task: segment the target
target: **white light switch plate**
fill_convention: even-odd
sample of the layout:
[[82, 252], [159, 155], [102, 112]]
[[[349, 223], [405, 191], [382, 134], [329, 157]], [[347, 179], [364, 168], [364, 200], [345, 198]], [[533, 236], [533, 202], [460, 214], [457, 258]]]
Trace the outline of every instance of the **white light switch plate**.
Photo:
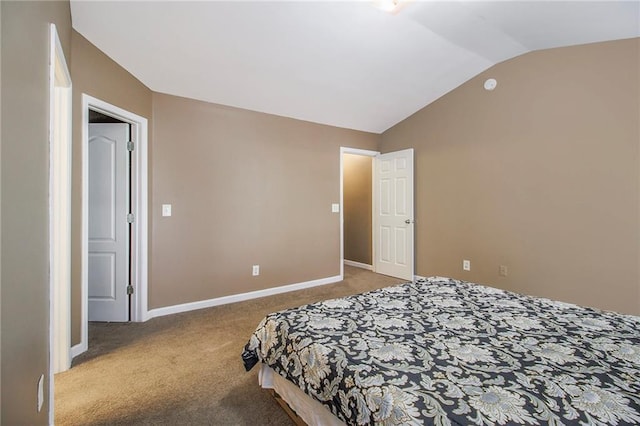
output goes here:
[[338, 213], [340, 210], [340, 205], [337, 203], [333, 203], [332, 206], [332, 212], [334, 213]]
[[172, 214], [172, 205], [170, 204], [163, 204], [162, 207], [162, 216], [165, 217], [170, 217]]

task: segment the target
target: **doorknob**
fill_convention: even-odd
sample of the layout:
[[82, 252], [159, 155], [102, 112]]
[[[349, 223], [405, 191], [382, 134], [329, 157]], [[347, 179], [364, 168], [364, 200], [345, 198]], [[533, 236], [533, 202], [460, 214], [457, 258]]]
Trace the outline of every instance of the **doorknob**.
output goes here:
[[409, 219], [407, 219], [406, 218], [405, 223], [408, 224], [414, 223], [414, 221]]

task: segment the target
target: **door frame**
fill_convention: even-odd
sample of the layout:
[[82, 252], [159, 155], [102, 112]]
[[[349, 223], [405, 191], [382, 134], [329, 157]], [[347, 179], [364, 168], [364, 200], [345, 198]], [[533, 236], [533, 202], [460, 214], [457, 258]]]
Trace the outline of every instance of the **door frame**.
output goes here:
[[134, 209], [136, 226], [133, 233], [132, 252], [132, 285], [134, 289], [132, 300], [132, 322], [143, 322], [147, 320], [148, 314], [147, 288], [148, 284], [148, 119], [83, 93], [82, 98], [82, 194], [81, 291], [82, 308], [81, 317], [81, 343], [72, 348], [72, 355], [75, 356], [87, 350], [88, 346], [88, 159], [89, 109], [96, 111], [124, 122], [131, 124], [131, 138], [135, 144], [132, 167], [133, 172], [131, 187], [135, 194], [133, 205]]
[[[50, 24], [49, 33], [49, 117], [49, 270], [49, 284], [50, 288], [49, 307], [49, 382], [48, 415], [49, 423], [53, 425], [54, 407], [54, 373], [69, 370], [71, 363], [71, 207], [72, 185], [71, 181], [72, 165], [71, 157], [72, 143], [72, 81], [55, 24]], [[41, 398], [38, 402], [38, 411], [44, 402]], [[39, 399], [43, 396], [39, 391]]]
[[[379, 151], [368, 150], [345, 147], [340, 147], [340, 226], [340, 279], [344, 280], [344, 167], [343, 154], [350, 154], [371, 157], [373, 161], [376, 156], [380, 155]], [[374, 273], [376, 269], [375, 260], [372, 252], [372, 269]], [[376, 241], [374, 233], [372, 231], [372, 247], [375, 247]], [[372, 168], [372, 196], [373, 194], [373, 187], [375, 176]], [[373, 204], [375, 201], [375, 197], [372, 197], [372, 216], [374, 215]]]

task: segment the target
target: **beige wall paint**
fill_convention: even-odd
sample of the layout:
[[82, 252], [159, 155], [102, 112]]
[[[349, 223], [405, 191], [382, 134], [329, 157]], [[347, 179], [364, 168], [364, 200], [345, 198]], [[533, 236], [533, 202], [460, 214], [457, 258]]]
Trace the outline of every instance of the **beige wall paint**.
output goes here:
[[344, 235], [344, 259], [372, 265], [372, 157], [350, 154], [344, 154], [343, 159]]
[[[339, 200], [339, 146], [369, 149], [377, 148], [379, 136], [153, 93], [74, 30], [72, 36], [74, 99], [73, 259], [72, 272], [72, 344], [79, 344], [81, 327], [80, 262], [81, 168], [81, 93], [85, 93], [150, 119], [150, 186], [149, 309], [337, 275], [339, 254], [338, 215], [330, 213], [330, 204]], [[174, 215], [170, 218], [160, 217], [160, 206], [164, 203], [174, 203]], [[259, 263], [262, 269], [259, 277], [250, 277], [250, 266]]]
[[[137, 79], [103, 53], [76, 31], [71, 32], [71, 47], [73, 59], [71, 69], [73, 84], [73, 169], [72, 183], [73, 187], [72, 210], [72, 345], [79, 344], [81, 337], [81, 251], [82, 165], [82, 97], [83, 93], [144, 117], [150, 120], [152, 116], [151, 91]], [[149, 120], [148, 126], [151, 134], [152, 124]], [[148, 146], [152, 146], [150, 135]]]
[[[1, 12], [2, 96], [1, 221], [2, 232], [1, 241], [1, 283], [2, 287], [1, 314], [2, 408], [1, 423], [5, 425], [42, 425], [48, 423], [49, 331], [49, 242], [48, 233], [49, 211], [49, 67], [49, 23], [55, 23], [67, 61], [70, 62], [71, 16], [68, 2], [4, 2], [0, 3]], [[42, 373], [45, 377], [44, 405], [41, 412], [37, 413], [36, 392], [38, 379]]]
[[[151, 260], [149, 308], [158, 308], [339, 275], [339, 215], [331, 212], [331, 204], [339, 202], [339, 176], [340, 146], [375, 150], [379, 141], [379, 135], [347, 130], [255, 112], [153, 93], [153, 131], [151, 227]], [[173, 204], [173, 217], [161, 217], [161, 204]], [[260, 264], [261, 276], [251, 277], [252, 264]]]
[[[639, 201], [640, 40], [634, 39], [533, 52], [497, 65], [471, 80], [382, 134], [381, 150], [385, 152], [412, 147], [416, 154], [416, 259], [418, 275], [444, 275], [488, 284], [515, 291], [629, 313], [640, 314], [639, 248], [640, 236]], [[494, 92], [483, 91], [483, 81], [490, 77], [497, 78], [498, 85]], [[462, 259], [471, 259], [472, 272], [462, 272]], [[498, 276], [499, 264], [509, 266], [508, 278]]]

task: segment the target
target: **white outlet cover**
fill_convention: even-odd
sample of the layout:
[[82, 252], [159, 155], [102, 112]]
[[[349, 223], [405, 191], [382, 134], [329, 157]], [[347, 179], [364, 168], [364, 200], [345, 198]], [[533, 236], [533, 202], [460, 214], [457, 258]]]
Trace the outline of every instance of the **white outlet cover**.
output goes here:
[[340, 205], [337, 203], [333, 203], [332, 206], [332, 212], [334, 213], [338, 213], [340, 210]]
[[468, 271], [470, 271], [471, 267], [471, 262], [468, 260], [463, 260], [463, 270]]
[[162, 216], [164, 217], [168, 217], [172, 216], [172, 205], [170, 204], [163, 204], [162, 207]]
[[39, 413], [42, 409], [44, 401], [44, 374], [42, 374], [39, 379], [38, 381], [37, 390], [37, 410]]

